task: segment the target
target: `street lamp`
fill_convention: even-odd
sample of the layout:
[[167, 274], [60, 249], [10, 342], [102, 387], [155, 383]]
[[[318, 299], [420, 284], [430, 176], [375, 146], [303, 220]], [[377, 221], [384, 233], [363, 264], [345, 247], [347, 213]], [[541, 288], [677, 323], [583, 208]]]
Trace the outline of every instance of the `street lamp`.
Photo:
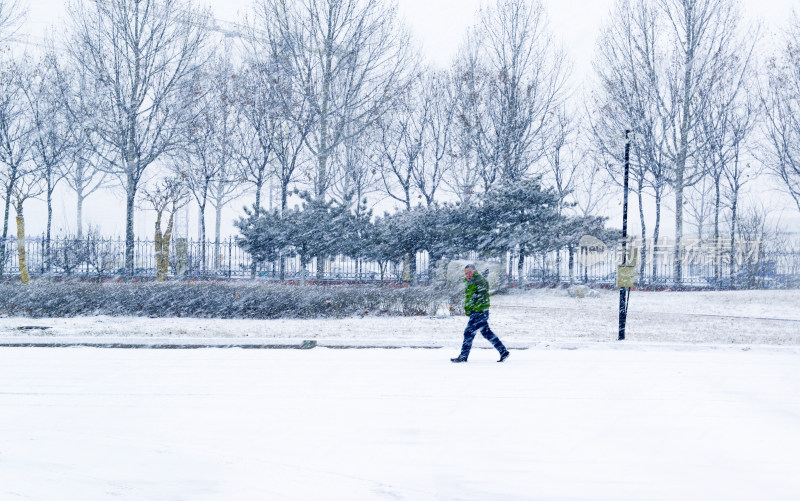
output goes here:
[[620, 268], [625, 268], [627, 264], [627, 227], [628, 205], [629, 165], [629, 161], [631, 142], [631, 130], [626, 128], [625, 133], [624, 175], [623, 212], [622, 241], [622, 266], [618, 267], [617, 280], [617, 284], [620, 288], [619, 303], [619, 321], [618, 340], [624, 340], [628, 304], [630, 293], [630, 283], [622, 281], [620, 275], [621, 271]]

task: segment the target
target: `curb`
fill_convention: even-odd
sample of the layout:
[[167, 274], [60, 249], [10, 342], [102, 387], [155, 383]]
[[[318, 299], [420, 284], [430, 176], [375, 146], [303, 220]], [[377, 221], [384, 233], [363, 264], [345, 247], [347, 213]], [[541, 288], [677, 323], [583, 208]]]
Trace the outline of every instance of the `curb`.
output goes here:
[[217, 343], [201, 344], [175, 343], [132, 343], [116, 342], [112, 343], [92, 342], [0, 342], [0, 348], [59, 348], [82, 347], [109, 349], [196, 349], [213, 348], [222, 349], [231, 348], [254, 349], [296, 349], [305, 350], [312, 349], [317, 346], [317, 342], [313, 340], [303, 340], [301, 344], [267, 344], [245, 343], [231, 343], [221, 344]]
[[[187, 350], [204, 349], [229, 349], [233, 348], [248, 349], [280, 349], [309, 350], [317, 347], [336, 350], [345, 350], [352, 349], [356, 350], [373, 349], [393, 350], [400, 349], [424, 349], [428, 350], [452, 348], [444, 345], [397, 345], [375, 344], [334, 344], [320, 343], [315, 340], [304, 340], [299, 344], [256, 343], [252, 342], [242, 343], [191, 343], [169, 342], [124, 342], [120, 341], [108, 342], [82, 341], [16, 341], [0, 339], [0, 349], [5, 348], [82, 348], [115, 349]], [[518, 351], [529, 350], [529, 346], [509, 346], [510, 350]], [[494, 349], [491, 347], [477, 346], [472, 349]]]

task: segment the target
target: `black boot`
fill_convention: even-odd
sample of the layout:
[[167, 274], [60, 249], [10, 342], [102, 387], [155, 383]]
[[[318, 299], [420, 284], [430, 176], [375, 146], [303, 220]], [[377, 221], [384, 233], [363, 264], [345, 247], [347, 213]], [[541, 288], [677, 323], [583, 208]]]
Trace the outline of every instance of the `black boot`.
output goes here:
[[503, 362], [509, 357], [510, 353], [507, 349], [502, 355], [501, 353], [500, 359], [496, 362]]
[[463, 363], [467, 362], [467, 359], [459, 356], [459, 357], [449, 359], [454, 363]]

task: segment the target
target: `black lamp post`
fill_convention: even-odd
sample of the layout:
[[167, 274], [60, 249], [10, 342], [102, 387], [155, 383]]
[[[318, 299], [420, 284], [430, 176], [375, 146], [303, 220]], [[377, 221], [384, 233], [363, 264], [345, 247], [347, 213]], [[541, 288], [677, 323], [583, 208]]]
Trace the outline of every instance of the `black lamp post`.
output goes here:
[[[622, 265], [627, 265], [627, 227], [628, 205], [629, 167], [629, 160], [631, 141], [631, 130], [626, 128], [625, 135], [624, 174], [623, 213], [622, 240]], [[619, 323], [618, 340], [625, 340], [625, 331], [628, 301], [630, 291], [630, 287], [620, 287], [619, 306]]]

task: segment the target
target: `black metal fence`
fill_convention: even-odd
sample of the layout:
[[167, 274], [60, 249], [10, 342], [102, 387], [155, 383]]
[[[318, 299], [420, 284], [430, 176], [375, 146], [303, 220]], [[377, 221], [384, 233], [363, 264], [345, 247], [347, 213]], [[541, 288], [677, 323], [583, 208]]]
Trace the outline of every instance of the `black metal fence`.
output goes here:
[[[701, 252], [689, 249], [683, 253], [681, 283], [674, 281], [674, 255], [662, 248], [659, 253], [651, 249], [644, 258], [645, 266], [635, 283], [642, 287], [800, 288], [800, 251], [771, 252]], [[90, 238], [81, 240], [59, 237], [51, 240], [49, 248], [43, 236], [25, 239], [26, 261], [31, 276], [102, 278], [125, 277], [125, 243], [123, 239]], [[524, 257], [521, 273], [518, 256], [511, 252], [502, 259], [492, 259], [501, 264], [509, 281], [524, 284], [589, 284], [615, 286], [617, 266], [621, 261], [616, 249], [565, 248], [560, 250]], [[217, 242], [173, 238], [170, 248], [168, 277], [172, 278], [195, 279], [240, 279], [281, 280], [280, 261], [257, 264], [253, 269], [251, 256], [237, 245], [233, 237]], [[377, 262], [357, 260], [342, 256], [323, 260], [321, 273], [317, 273], [318, 260], [310, 259], [303, 270], [299, 256], [284, 256], [283, 279], [291, 281], [306, 280], [340, 281], [344, 282], [409, 281], [409, 267], [401, 262], [384, 264], [383, 269]], [[155, 243], [151, 240], [136, 240], [134, 246], [134, 278], [153, 279], [156, 275], [156, 258]], [[14, 277], [20, 274], [17, 240], [11, 236], [4, 243], [3, 277]], [[430, 267], [427, 252], [416, 255], [417, 282], [430, 283], [434, 273], [443, 273]], [[482, 258], [474, 254], [464, 254], [463, 258], [477, 260]]]
[[[48, 247], [45, 237], [25, 237], [27, 272], [32, 276], [105, 278], [125, 276], [125, 239], [105, 239], [101, 238], [79, 239], [58, 237], [51, 240]], [[253, 264], [251, 256], [237, 245], [233, 236], [219, 242], [187, 239], [172, 239], [170, 244], [168, 278], [231, 279], [253, 278], [278, 281], [281, 277], [280, 261]], [[322, 261], [321, 279], [328, 281], [403, 281], [404, 268], [401, 263], [388, 263], [383, 266], [383, 274], [379, 263], [338, 256]], [[155, 241], [138, 239], [134, 243], [133, 277], [145, 279], [156, 278], [157, 268]], [[304, 270], [299, 256], [293, 255], [283, 257], [283, 276], [285, 280], [317, 280], [317, 259], [310, 259]], [[11, 237], [5, 240], [4, 276], [18, 276], [20, 272], [17, 238]], [[427, 269], [427, 255], [421, 253], [417, 258], [417, 270]]]
[[[679, 282], [675, 277], [676, 265], [673, 245], [665, 244], [648, 247], [645, 255], [641, 257], [641, 246], [634, 245], [629, 248], [628, 265], [634, 260], [637, 273], [636, 284], [640, 287], [663, 288], [800, 288], [800, 250], [768, 251], [760, 245], [749, 242], [744, 242], [735, 249], [704, 246], [685, 246], [680, 253], [681, 278]], [[521, 281], [544, 284], [580, 283], [612, 286], [616, 284], [617, 266], [623, 262], [618, 248], [595, 250], [577, 247], [525, 257]], [[510, 257], [510, 276], [519, 282], [518, 258]]]

